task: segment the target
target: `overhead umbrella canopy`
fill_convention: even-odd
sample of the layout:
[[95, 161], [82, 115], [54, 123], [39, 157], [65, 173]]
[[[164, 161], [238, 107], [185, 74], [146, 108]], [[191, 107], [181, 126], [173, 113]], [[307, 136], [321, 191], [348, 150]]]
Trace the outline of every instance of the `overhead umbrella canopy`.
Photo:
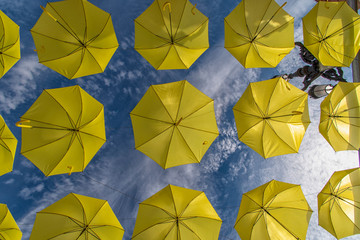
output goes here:
[[46, 240], [50, 239], [55, 240], [96, 240], [100, 239], [105, 240], [121, 240], [124, 234], [124, 230], [115, 215], [110, 206], [106, 200], [98, 199], [72, 193], [70, 194], [37, 213], [32, 232], [30, 236], [30, 240]]
[[291, 184], [274, 180], [265, 184], [244, 194], [242, 198], [236, 222], [234, 226], [242, 240], [278, 240], [282, 239], [293, 240], [305, 240], [308, 226], [312, 213], [312, 211], [306, 200], [302, 191], [300, 185]]
[[15, 23], [6, 15], [0, 10], [0, 79], [20, 58], [20, 43], [19, 26]]
[[110, 14], [98, 8], [86, 0], [65, 0], [56, 2], [48, 2], [44, 11], [31, 31], [39, 58], [39, 62], [68, 78], [71, 79], [103, 72], [118, 46], [117, 39], [114, 30]]
[[208, 34], [208, 19], [187, 0], [168, 1], [166, 0], [155, 0], [139, 17], [135, 19], [135, 48], [156, 70], [169, 69], [188, 69], [205, 50], [209, 47]]
[[329, 143], [335, 151], [350, 150], [356, 150], [360, 149], [360, 83], [351, 83], [339, 82], [328, 96], [323, 101], [321, 104], [321, 114], [319, 126], [319, 131]]
[[39, 97], [21, 118], [21, 121], [16, 124], [22, 128], [22, 140], [21, 153], [32, 162], [47, 176], [58, 174], [83, 171], [96, 153], [106, 141], [103, 105], [87, 93], [77, 85], [75, 86], [44, 90]]
[[210, 146], [219, 134], [215, 117], [213, 100], [201, 92], [185, 80], [176, 82], [151, 86], [130, 114], [133, 127], [135, 142], [135, 148], [148, 156], [160, 165], [164, 169], [180, 165], [192, 163], [199, 163]]
[[282, 9], [283, 6], [279, 6], [274, 0], [242, 0], [237, 6], [225, 19], [225, 48], [246, 68], [267, 68], [276, 67], [281, 60], [294, 48], [294, 18]]
[[1, 115], [0, 116], [0, 176], [12, 171], [13, 167], [14, 160], [17, 144], [17, 140], [9, 129]]
[[306, 130], [310, 122], [308, 108], [308, 94], [300, 90], [280, 77], [264, 81], [250, 83], [244, 93], [236, 104], [233, 109], [239, 140], [241, 141], [265, 158], [292, 153], [297, 153]]
[[337, 67], [349, 66], [355, 57], [360, 47], [360, 17], [345, 1], [337, 2], [333, 2], [319, 1], [314, 7], [303, 19], [304, 46], [325, 66], [339, 66]]
[[353, 235], [360, 233], [360, 168], [355, 168], [346, 170], [334, 172], [334, 173], [322, 190], [318, 195], [318, 205], [319, 225], [321, 226], [338, 239]]
[[132, 239], [137, 240], [141, 239], [152, 240], [160, 239], [173, 240], [185, 239], [190, 240], [202, 239], [211, 240], [218, 240], [220, 229], [222, 222], [206, 196], [204, 192], [184, 188], [171, 185], [169, 185], [163, 189], [141, 203], [140, 203]]
[[6, 204], [0, 204], [0, 239], [5, 240], [21, 240], [22, 236], [22, 233], [16, 223]]

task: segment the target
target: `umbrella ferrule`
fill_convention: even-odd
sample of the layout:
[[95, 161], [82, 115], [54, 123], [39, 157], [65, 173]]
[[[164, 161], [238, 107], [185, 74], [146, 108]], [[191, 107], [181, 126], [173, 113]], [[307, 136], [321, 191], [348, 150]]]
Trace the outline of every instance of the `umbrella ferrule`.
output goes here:
[[15, 125], [18, 127], [25, 128], [31, 128], [33, 127], [29, 125], [25, 125], [22, 123], [30, 123], [30, 120], [22, 120], [18, 121]]

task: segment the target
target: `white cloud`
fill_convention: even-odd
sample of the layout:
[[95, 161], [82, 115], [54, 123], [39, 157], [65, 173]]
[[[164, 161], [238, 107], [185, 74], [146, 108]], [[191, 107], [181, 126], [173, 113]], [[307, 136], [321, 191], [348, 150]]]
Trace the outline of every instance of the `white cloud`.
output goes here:
[[23, 188], [19, 193], [18, 195], [22, 198], [26, 200], [33, 199], [35, 199], [35, 196], [32, 196], [36, 193], [39, 193], [43, 191], [44, 189], [44, 185], [45, 184], [41, 183], [36, 186], [30, 188], [28, 187]]

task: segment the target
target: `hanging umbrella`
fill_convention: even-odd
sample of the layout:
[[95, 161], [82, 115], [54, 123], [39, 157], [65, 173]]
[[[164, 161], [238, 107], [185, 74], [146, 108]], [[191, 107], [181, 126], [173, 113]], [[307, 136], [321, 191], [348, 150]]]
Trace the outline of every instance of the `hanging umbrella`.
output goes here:
[[185, 80], [176, 82], [151, 86], [137, 105], [130, 114], [133, 127], [135, 142], [135, 148], [148, 156], [160, 165], [164, 169], [180, 165], [192, 163], [199, 163], [201, 159], [218, 135], [218, 131], [214, 111], [214, 101], [208, 97]]
[[0, 79], [20, 58], [20, 43], [19, 26], [16, 24], [7, 16], [0, 10]]
[[110, 14], [98, 8], [86, 0], [66, 0], [55, 2], [47, 3], [46, 8], [43, 8], [44, 11], [31, 31], [39, 58], [39, 62], [68, 78], [71, 79], [103, 72], [118, 46], [117, 39], [114, 30]]
[[276, 67], [283, 57], [287, 55], [294, 47], [294, 18], [285, 12], [282, 8], [285, 4], [281, 7], [273, 0], [262, 0], [258, 1], [252, 0], [242, 0], [237, 6], [225, 19], [225, 48], [246, 68], [258, 68], [256, 67], [267, 68]]
[[360, 83], [351, 83], [339, 82], [328, 96], [323, 101], [321, 104], [321, 115], [319, 127], [320, 132], [333, 148], [335, 151], [350, 150], [356, 150], [360, 149]]
[[47, 176], [58, 174], [83, 171], [96, 153], [106, 141], [103, 105], [78, 86], [72, 86], [70, 87], [44, 90], [40, 96], [21, 118], [22, 120], [16, 124], [22, 128], [22, 140], [21, 153], [32, 162]]
[[280, 77], [260, 82], [250, 83], [242, 96], [233, 108], [238, 134], [238, 139], [247, 145], [265, 158], [292, 153], [297, 153], [306, 130], [310, 122], [308, 108], [308, 95]]
[[319, 1], [314, 7], [303, 19], [304, 46], [325, 66], [339, 66], [337, 67], [349, 66], [355, 57], [360, 47], [360, 17], [345, 1], [339, 2], [331, 2]]
[[188, 69], [205, 50], [209, 47], [208, 36], [208, 19], [187, 0], [168, 1], [166, 0], [155, 0], [139, 17], [135, 19], [135, 48], [156, 70], [171, 69]]
[[17, 140], [7, 126], [4, 120], [0, 114], [0, 176], [12, 171], [13, 167], [14, 160], [17, 144]]
[[273, 180], [265, 184], [244, 194], [242, 198], [241, 203], [236, 222], [234, 227], [238, 233], [242, 240], [256, 240], [260, 239], [269, 240], [277, 240], [284, 239], [289, 240], [293, 239], [300, 240], [305, 240], [308, 226], [312, 213], [312, 211], [306, 200], [302, 191], [300, 185], [291, 184]]
[[37, 213], [32, 232], [30, 236], [30, 240], [46, 240], [50, 239], [57, 240], [94, 240], [98, 239], [107, 240], [121, 240], [124, 234], [124, 230], [116, 217], [107, 201], [71, 193], [70, 194]]
[[319, 225], [321, 226], [338, 239], [353, 235], [360, 233], [360, 168], [356, 168], [335, 172], [334, 173], [322, 190], [318, 195], [318, 205]]
[[140, 203], [132, 239], [136, 240], [140, 239], [153, 240], [159, 239], [176, 240], [182, 239], [191, 240], [195, 239], [218, 240], [220, 229], [222, 222], [206, 196], [204, 192], [184, 188], [171, 185], [169, 185], [163, 189], [141, 203]]
[[0, 239], [3, 240], [21, 240], [22, 234], [22, 233], [16, 223], [6, 204], [0, 204]]

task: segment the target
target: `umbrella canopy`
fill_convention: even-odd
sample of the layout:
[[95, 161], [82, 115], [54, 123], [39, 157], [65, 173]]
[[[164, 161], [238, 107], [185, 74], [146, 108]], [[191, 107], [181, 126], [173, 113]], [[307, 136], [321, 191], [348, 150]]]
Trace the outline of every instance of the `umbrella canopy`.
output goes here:
[[72, 86], [70, 87], [44, 90], [40, 96], [22, 117], [20, 122], [17, 125], [22, 127], [22, 140], [21, 153], [38, 167], [46, 176], [58, 174], [83, 171], [96, 153], [106, 141], [103, 105], [78, 86]]
[[339, 2], [331, 2], [319, 1], [314, 7], [303, 19], [304, 46], [325, 66], [336, 66], [340, 67], [345, 66], [349, 66], [355, 57], [360, 47], [360, 17], [345, 1]]
[[319, 225], [325, 229], [338, 239], [353, 235], [360, 233], [360, 168], [355, 168], [346, 170], [335, 172], [331, 177], [320, 193], [318, 195], [318, 205]]
[[188, 69], [205, 50], [209, 47], [208, 34], [208, 19], [187, 0], [168, 1], [166, 0], [155, 0], [139, 17], [135, 19], [135, 48], [156, 70], [169, 69]]
[[118, 46], [117, 39], [114, 30], [110, 14], [98, 8], [86, 0], [65, 0], [56, 2], [47, 3], [46, 8], [43, 8], [44, 11], [31, 31], [39, 58], [39, 62], [68, 78], [71, 79], [103, 72]]
[[176, 240], [180, 239], [193, 240], [203, 239], [210, 240], [218, 240], [220, 229], [222, 222], [206, 196], [204, 192], [184, 188], [171, 185], [168, 186], [141, 203], [140, 203], [132, 239], [137, 240], [143, 239], [150, 240], [162, 239], [171, 240]]
[[306, 200], [302, 191], [300, 185], [291, 184], [273, 180], [265, 184], [244, 194], [242, 198], [239, 211], [235, 225], [235, 228], [242, 240], [256, 240], [260, 239], [265, 240], [277, 240], [288, 239], [305, 240], [308, 226], [312, 213], [312, 211]]
[[30, 240], [46, 240], [50, 239], [55, 240], [96, 240], [100, 239], [105, 240], [121, 240], [124, 234], [124, 230], [116, 217], [107, 201], [71, 193], [70, 194], [37, 213]]
[[17, 140], [9, 129], [1, 115], [0, 116], [0, 176], [12, 171], [13, 167], [14, 160], [17, 144]]
[[306, 130], [310, 122], [308, 108], [308, 94], [300, 90], [280, 77], [264, 81], [250, 83], [244, 93], [236, 104], [233, 109], [238, 133], [238, 139], [247, 145], [265, 158], [286, 154], [298, 152], [302, 140]]
[[350, 150], [356, 150], [360, 149], [360, 83], [351, 83], [339, 82], [328, 96], [323, 101], [321, 104], [321, 114], [319, 126], [319, 131], [329, 143], [335, 151]]
[[185, 80], [176, 82], [151, 86], [130, 114], [133, 127], [135, 142], [135, 148], [148, 156], [160, 165], [164, 169], [180, 165], [192, 163], [199, 163], [210, 146], [219, 134], [217, 127], [214, 110], [214, 101], [201, 92]]
[[20, 58], [20, 43], [19, 26], [15, 23], [7, 16], [0, 10], [0, 79]]
[[225, 19], [225, 48], [246, 68], [267, 68], [276, 67], [283, 57], [287, 55], [294, 47], [294, 18], [282, 9], [284, 5], [280, 7], [274, 0], [242, 0], [237, 6]]
[[0, 204], [0, 239], [3, 240], [21, 240], [22, 236], [22, 233], [16, 223], [6, 204]]

